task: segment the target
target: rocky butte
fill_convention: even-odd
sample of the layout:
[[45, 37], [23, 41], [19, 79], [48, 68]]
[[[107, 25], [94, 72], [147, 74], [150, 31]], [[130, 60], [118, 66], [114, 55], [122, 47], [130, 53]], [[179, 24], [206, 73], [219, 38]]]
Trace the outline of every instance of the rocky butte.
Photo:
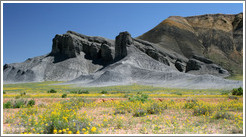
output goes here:
[[151, 30], [136, 38], [132, 38], [129, 32], [122, 32], [113, 40], [108, 39], [101, 37], [95, 37], [87, 36], [71, 31], [61, 35], [57, 35], [53, 38], [52, 51], [45, 55], [27, 59], [26, 61], [19, 63], [5, 64], [3, 70], [3, 74], [4, 83], [51, 81], [65, 81], [65, 84], [74, 84], [77, 86], [97, 86], [122, 85], [135, 83], [167, 87], [204, 89], [202, 88], [232, 88], [242, 86], [242, 81], [227, 80], [223, 78], [233, 74], [238, 74], [242, 73], [243, 51], [243, 25], [242, 23], [243, 17], [242, 13], [234, 15], [217, 14], [211, 15], [205, 15], [189, 17], [170, 17]]

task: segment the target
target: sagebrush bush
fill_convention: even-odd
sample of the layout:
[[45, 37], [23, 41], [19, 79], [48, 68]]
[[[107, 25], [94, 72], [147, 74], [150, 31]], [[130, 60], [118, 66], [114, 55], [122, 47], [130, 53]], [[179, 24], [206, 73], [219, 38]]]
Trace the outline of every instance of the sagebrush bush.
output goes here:
[[22, 96], [18, 95], [14, 98], [16, 99], [20, 99], [21, 97]]
[[141, 101], [143, 103], [147, 101], [148, 101], [148, 95], [146, 94], [137, 94], [137, 95], [129, 97], [128, 100], [133, 102], [136, 101]]
[[52, 89], [48, 91], [46, 92], [48, 93], [57, 93], [57, 91], [53, 89]]
[[229, 99], [238, 100], [239, 98], [235, 96], [230, 96], [232, 95], [228, 96]]
[[63, 94], [62, 97], [62, 98], [66, 98], [67, 96], [67, 94]]
[[27, 107], [31, 107], [35, 105], [35, 100], [33, 99], [29, 100], [29, 101], [25, 99], [21, 98], [19, 98], [14, 100], [8, 101], [8, 102], [3, 104], [3, 108], [20, 108]]
[[189, 109], [191, 109], [198, 105], [197, 101], [198, 102], [196, 99], [188, 98], [186, 101], [184, 108]]
[[7, 103], [3, 103], [3, 107], [4, 109], [7, 108], [12, 108], [13, 106], [12, 107], [12, 102], [10, 101], [5, 102]]
[[21, 91], [20, 96], [25, 96], [26, 94], [26, 92], [22, 92]]
[[85, 90], [83, 91], [78, 91], [78, 94], [89, 94], [89, 91]]
[[21, 98], [20, 99], [16, 99], [13, 104], [13, 108], [19, 108], [23, 107], [27, 105], [27, 100], [25, 100]]
[[221, 112], [219, 111], [220, 112], [216, 112], [214, 116], [215, 119], [230, 119], [232, 117], [229, 113], [225, 112]]
[[183, 94], [179, 92], [175, 92], [172, 94], [174, 94], [182, 96]]
[[108, 92], [103, 90], [102, 92], [101, 90], [101, 94], [107, 94]]
[[210, 107], [208, 106], [200, 105], [202, 106], [198, 106], [194, 107], [194, 110], [193, 115], [197, 116], [202, 115], [207, 115], [211, 114], [212, 111]]
[[232, 91], [232, 95], [236, 95], [241, 96], [243, 95], [243, 91], [242, 87], [238, 87], [240, 88], [234, 88]]
[[70, 93], [75, 94], [89, 94], [89, 91], [87, 90], [79, 90], [77, 91], [70, 91]]
[[35, 105], [35, 101], [36, 100], [32, 99], [28, 101], [27, 106], [31, 106], [30, 107]]
[[138, 109], [134, 112], [133, 116], [135, 117], [139, 117], [144, 116], [147, 114], [147, 111], [143, 109]]
[[230, 93], [230, 91], [228, 90], [219, 91], [221, 92], [221, 95], [229, 95]]
[[166, 108], [167, 110], [167, 104], [164, 106], [162, 106], [156, 103], [153, 103], [152, 105], [147, 108], [147, 113], [150, 114], [157, 114], [164, 111]]

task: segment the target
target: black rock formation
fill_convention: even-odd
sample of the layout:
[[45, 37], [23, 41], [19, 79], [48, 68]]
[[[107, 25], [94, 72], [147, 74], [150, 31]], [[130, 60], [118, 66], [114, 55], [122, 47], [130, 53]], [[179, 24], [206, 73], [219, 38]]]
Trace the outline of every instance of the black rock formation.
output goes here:
[[115, 59], [118, 60], [124, 58], [127, 54], [127, 47], [128, 47], [133, 44], [133, 41], [130, 34], [127, 32], [122, 32], [116, 37], [115, 44]]

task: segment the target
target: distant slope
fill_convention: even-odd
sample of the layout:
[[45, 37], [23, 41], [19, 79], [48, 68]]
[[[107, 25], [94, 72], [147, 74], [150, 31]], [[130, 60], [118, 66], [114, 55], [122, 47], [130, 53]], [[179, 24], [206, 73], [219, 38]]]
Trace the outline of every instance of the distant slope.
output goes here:
[[172, 16], [163, 21], [158, 25], [154, 28], [140, 36], [137, 38], [158, 44], [161, 47], [174, 51], [188, 58], [192, 57], [193, 55], [197, 55], [206, 57], [214, 62], [219, 65], [223, 67], [233, 74], [243, 74], [243, 14], [241, 13], [233, 15], [221, 14], [208, 14], [199, 16], [183, 17], [176, 16]]

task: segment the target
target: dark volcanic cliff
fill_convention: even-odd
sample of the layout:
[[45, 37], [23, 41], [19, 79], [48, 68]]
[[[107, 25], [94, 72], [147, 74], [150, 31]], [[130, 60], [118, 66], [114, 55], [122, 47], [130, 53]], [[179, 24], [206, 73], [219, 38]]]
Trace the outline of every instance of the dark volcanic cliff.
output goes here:
[[210, 14], [198, 16], [185, 17], [173, 16], [169, 17], [154, 28], [142, 35], [137, 38], [158, 44], [160, 48], [164, 48], [169, 49], [183, 55], [188, 58], [192, 58], [193, 55], [203, 56], [207, 58], [226, 69], [230, 72], [234, 74], [242, 74], [243, 70], [243, 13], [234, 15], [220, 14]]

